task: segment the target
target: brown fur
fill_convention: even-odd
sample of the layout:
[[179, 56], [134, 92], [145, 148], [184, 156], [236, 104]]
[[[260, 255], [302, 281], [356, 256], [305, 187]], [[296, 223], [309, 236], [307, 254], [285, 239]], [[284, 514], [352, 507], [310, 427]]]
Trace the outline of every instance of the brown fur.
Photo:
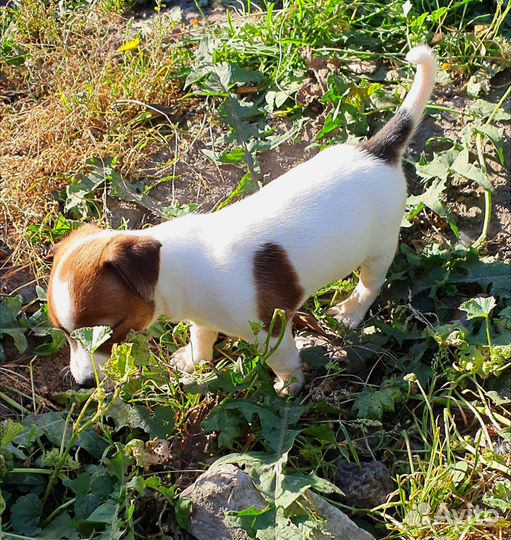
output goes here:
[[[131, 329], [141, 330], [147, 327], [153, 318], [155, 307], [153, 297], [159, 271], [159, 255], [160, 243], [148, 237], [136, 237], [121, 235], [110, 238], [92, 239], [70, 253], [66, 259], [61, 263], [62, 254], [69, 252], [65, 248], [78, 238], [98, 232], [98, 228], [86, 226], [79, 229], [57, 247], [49, 289], [50, 290], [55, 271], [59, 272], [59, 279], [70, 282], [70, 290], [73, 303], [74, 325], [78, 328], [100, 324], [108, 325], [113, 328], [113, 337], [99, 349], [103, 352], [109, 352], [113, 343], [121, 341]], [[56, 313], [50, 291], [48, 305], [50, 317], [56, 326], [62, 327]]]
[[[275, 309], [279, 308], [285, 311], [287, 323], [291, 324], [293, 315], [303, 301], [304, 291], [299, 282], [298, 276], [285, 251], [280, 245], [269, 242], [263, 245], [254, 255], [253, 266], [253, 272], [256, 288], [258, 316], [268, 331]], [[277, 318], [272, 332], [274, 336], [281, 333], [281, 321]]]

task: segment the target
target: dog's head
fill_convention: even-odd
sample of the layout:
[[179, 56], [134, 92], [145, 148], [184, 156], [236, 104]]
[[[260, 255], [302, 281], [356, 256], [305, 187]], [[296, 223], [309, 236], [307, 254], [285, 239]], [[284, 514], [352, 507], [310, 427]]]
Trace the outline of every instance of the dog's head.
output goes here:
[[94, 360], [99, 367], [108, 359], [113, 343], [122, 341], [130, 330], [141, 330], [150, 325], [155, 315], [155, 290], [159, 274], [161, 243], [149, 236], [126, 234], [121, 232], [103, 231], [92, 225], [86, 225], [75, 231], [56, 246], [48, 290], [48, 307], [50, 319], [54, 325], [64, 331], [70, 345], [70, 361], [71, 371], [78, 384], [89, 387], [95, 379], [90, 354], [70, 334], [77, 328], [101, 325], [109, 326], [114, 330], [111, 339], [100, 347], [94, 355]]

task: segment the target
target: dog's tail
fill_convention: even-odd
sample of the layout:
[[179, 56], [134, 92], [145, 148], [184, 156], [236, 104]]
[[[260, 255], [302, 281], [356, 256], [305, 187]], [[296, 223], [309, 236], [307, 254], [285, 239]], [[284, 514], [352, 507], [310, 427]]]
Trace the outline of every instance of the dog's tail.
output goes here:
[[422, 115], [433, 89], [435, 81], [436, 64], [434, 52], [427, 45], [420, 45], [409, 51], [406, 57], [408, 61], [417, 65], [417, 69], [413, 84], [401, 107], [390, 121], [377, 133], [370, 139], [362, 144], [362, 148], [374, 156], [390, 164], [399, 164], [401, 156], [421, 119]]

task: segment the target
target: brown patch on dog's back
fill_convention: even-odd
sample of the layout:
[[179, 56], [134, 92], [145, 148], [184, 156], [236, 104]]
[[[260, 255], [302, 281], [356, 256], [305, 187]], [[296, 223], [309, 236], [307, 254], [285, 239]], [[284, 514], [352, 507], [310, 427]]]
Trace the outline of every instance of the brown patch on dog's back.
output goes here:
[[[287, 323], [291, 324], [292, 315], [302, 303], [304, 291], [299, 282], [299, 278], [284, 249], [276, 243], [269, 242], [264, 244], [255, 252], [253, 262], [253, 272], [256, 288], [258, 316], [267, 331], [269, 328], [275, 309], [283, 309], [286, 314]], [[281, 333], [281, 321], [277, 318], [273, 330], [273, 336]]]

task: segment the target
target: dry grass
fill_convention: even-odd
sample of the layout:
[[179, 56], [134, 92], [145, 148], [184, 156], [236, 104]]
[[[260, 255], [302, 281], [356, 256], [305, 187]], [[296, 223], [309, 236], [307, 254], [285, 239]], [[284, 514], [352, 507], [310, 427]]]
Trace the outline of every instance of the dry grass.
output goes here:
[[120, 46], [137, 36], [120, 16], [95, 12], [91, 18], [80, 16], [62, 21], [53, 4], [45, 6], [43, 0], [29, 0], [17, 17], [16, 24], [20, 36], [31, 36], [23, 46], [29, 57], [22, 67], [7, 66], [1, 75], [0, 100], [0, 169], [2, 173], [2, 203], [0, 207], [0, 223], [6, 243], [13, 251], [12, 262], [22, 262], [28, 254], [23, 237], [27, 225], [54, 219], [59, 209], [53, 195], [70, 183], [69, 179], [92, 157], [118, 157], [123, 170], [131, 170], [150, 150], [150, 133], [137, 118], [144, 109], [139, 105], [128, 104], [118, 105], [121, 100], [131, 100], [147, 104], [155, 104], [175, 109], [179, 107], [180, 85], [175, 75], [179, 65], [180, 48], [171, 54], [162, 45], [164, 36], [155, 32], [131, 51], [118, 51]]

